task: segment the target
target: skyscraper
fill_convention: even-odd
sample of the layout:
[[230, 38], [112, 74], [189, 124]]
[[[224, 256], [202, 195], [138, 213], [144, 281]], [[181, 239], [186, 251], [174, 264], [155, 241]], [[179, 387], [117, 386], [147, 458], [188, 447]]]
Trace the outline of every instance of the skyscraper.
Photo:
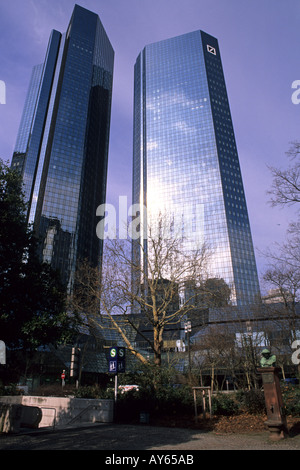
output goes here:
[[23, 176], [25, 196], [28, 203], [28, 222], [32, 224], [40, 240], [40, 253], [41, 259], [48, 262], [55, 268], [60, 270], [64, 283], [71, 289], [77, 261], [81, 259], [87, 259], [94, 265], [98, 265], [102, 250], [101, 240], [96, 236], [96, 208], [105, 202], [113, 72], [114, 51], [98, 16], [76, 4], [66, 34], [52, 30], [44, 63], [34, 66], [12, 160], [12, 167], [19, 169]]
[[175, 214], [185, 241], [185, 249], [192, 250], [206, 242], [214, 252], [209, 265], [211, 277], [223, 278], [231, 288], [233, 304], [244, 305], [255, 301], [260, 292], [251, 233], [238, 155], [218, 43], [217, 39], [201, 31], [196, 31], [146, 46], [139, 55], [135, 64], [133, 178], [133, 203], [146, 207], [148, 216], [159, 211]]

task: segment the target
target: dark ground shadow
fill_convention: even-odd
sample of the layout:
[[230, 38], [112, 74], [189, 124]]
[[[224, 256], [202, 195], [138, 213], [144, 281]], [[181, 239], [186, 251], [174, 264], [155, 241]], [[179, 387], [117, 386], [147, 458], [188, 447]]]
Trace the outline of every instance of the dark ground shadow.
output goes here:
[[97, 424], [87, 427], [82, 427], [74, 429], [50, 430], [45, 431], [37, 430], [33, 432], [26, 432], [16, 435], [0, 435], [0, 450], [101, 450], [109, 451], [130, 450], [146, 450], [154, 447], [167, 446], [173, 447], [177, 445], [181, 446], [201, 438], [201, 433], [206, 434], [206, 431], [177, 428], [169, 428], [143, 425], [137, 426], [132, 425]]

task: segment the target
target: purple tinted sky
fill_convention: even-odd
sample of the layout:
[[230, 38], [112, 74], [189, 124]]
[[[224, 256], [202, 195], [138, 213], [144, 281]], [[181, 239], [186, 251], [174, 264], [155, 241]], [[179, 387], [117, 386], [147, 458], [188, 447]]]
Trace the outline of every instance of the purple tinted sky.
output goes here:
[[[133, 69], [136, 58], [146, 44], [200, 29], [218, 38], [219, 42], [243, 177], [258, 267], [260, 276], [265, 264], [260, 251], [283, 239], [289, 220], [295, 216], [296, 209], [291, 210], [270, 208], [266, 193], [272, 182], [268, 165], [286, 167], [287, 161], [285, 154], [290, 142], [299, 138], [300, 105], [291, 104], [292, 82], [300, 78], [299, 61], [300, 27], [300, 0], [215, 0], [211, 2], [202, 0], [80, 0], [78, 4], [95, 12], [99, 15], [115, 51], [115, 65], [107, 201], [115, 204], [119, 195], [127, 195], [129, 205], [131, 196], [133, 88]], [[0, 157], [6, 160], [11, 159], [31, 72], [32, 66], [43, 61], [51, 29], [65, 32], [74, 6], [73, 0], [0, 0], [0, 79], [6, 83], [6, 105], [0, 105]]]

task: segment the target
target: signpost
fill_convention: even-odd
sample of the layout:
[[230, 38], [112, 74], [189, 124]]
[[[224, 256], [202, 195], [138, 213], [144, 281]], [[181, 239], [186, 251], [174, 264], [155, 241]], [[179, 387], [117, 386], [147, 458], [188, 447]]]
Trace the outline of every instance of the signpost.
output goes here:
[[62, 388], [64, 388], [65, 384], [65, 371], [64, 369], [61, 375], [62, 384]]
[[125, 373], [125, 356], [126, 351], [124, 347], [112, 347], [109, 351], [109, 373], [114, 373], [115, 375], [115, 391], [114, 395], [115, 399], [115, 403], [117, 400], [118, 378], [118, 373]]
[[111, 347], [109, 351], [109, 372], [114, 373], [124, 373], [125, 371], [125, 348], [121, 347]]

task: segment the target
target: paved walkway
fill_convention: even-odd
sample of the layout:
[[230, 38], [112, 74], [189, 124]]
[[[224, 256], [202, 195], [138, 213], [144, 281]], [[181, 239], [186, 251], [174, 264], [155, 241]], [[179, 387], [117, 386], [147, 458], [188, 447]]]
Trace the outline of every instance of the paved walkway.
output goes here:
[[195, 430], [176, 428], [169, 428], [140, 425], [97, 424], [51, 430], [42, 429], [28, 432], [23, 431], [18, 434], [0, 435], [0, 451], [7, 450], [100, 450], [109, 453], [113, 451], [174, 451], [178, 452], [183, 451], [214, 450], [300, 450], [300, 435], [289, 437], [278, 442], [270, 441], [268, 431], [262, 433], [236, 434], [218, 434], [214, 432], [206, 432]]

